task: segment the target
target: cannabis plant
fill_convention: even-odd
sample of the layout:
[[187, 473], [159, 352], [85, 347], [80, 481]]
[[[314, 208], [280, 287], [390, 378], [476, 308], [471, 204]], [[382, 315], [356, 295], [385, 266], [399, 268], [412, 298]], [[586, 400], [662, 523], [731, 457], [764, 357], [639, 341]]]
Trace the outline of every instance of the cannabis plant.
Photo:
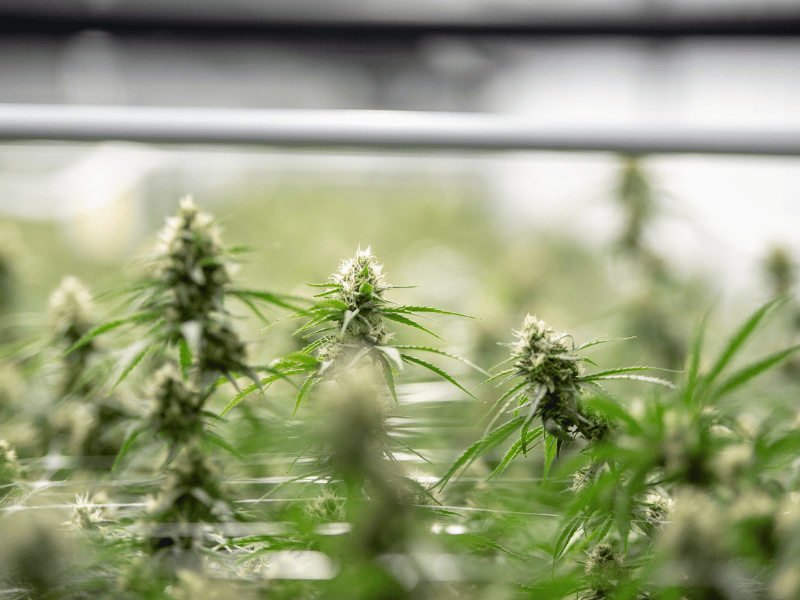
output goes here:
[[[571, 335], [557, 331], [536, 317], [527, 315], [520, 330], [513, 332], [518, 340], [510, 345], [510, 360], [514, 365], [487, 379], [482, 385], [502, 378], [502, 383], [512, 383], [511, 387], [496, 402], [493, 408], [495, 414], [490, 421], [482, 438], [461, 455], [439, 482], [442, 487], [459, 471], [502, 443], [516, 431], [520, 430], [520, 437], [493, 471], [491, 477], [497, 476], [504, 472], [514, 458], [527, 452], [529, 445], [542, 436], [546, 446], [548, 466], [564, 443], [580, 438], [590, 442], [601, 440], [606, 436], [610, 426], [606, 419], [588, 406], [585, 400], [585, 393], [599, 394], [605, 404], [613, 403], [599, 382], [618, 379], [630, 379], [650, 382], [672, 387], [670, 383], [662, 379], [637, 374], [654, 368], [638, 366], [616, 368], [589, 374], [582, 374], [581, 368], [584, 363], [594, 364], [591, 360], [576, 353], [605, 341], [599, 340], [574, 347]], [[500, 417], [510, 411], [513, 418], [498, 426], [494, 427]], [[541, 422], [541, 426], [532, 428], [537, 419]]]
[[[294, 318], [308, 318], [308, 322], [298, 330], [305, 338], [316, 337], [301, 350], [285, 356], [272, 366], [278, 372], [260, 382], [263, 386], [286, 376], [307, 375], [297, 393], [294, 410], [295, 414], [315, 385], [326, 380], [335, 380], [353, 370], [365, 366], [379, 369], [389, 394], [397, 403], [396, 377], [407, 363], [419, 365], [471, 396], [470, 392], [448, 373], [435, 365], [417, 356], [413, 352], [432, 353], [461, 361], [479, 370], [484, 371], [464, 358], [430, 346], [398, 344], [389, 328], [392, 323], [408, 326], [440, 339], [437, 335], [412, 317], [430, 314], [450, 315], [470, 318], [465, 315], [425, 306], [398, 305], [384, 296], [389, 290], [399, 287], [387, 283], [383, 274], [383, 266], [377, 262], [369, 247], [365, 250], [359, 249], [354, 257], [343, 261], [338, 272], [332, 275], [329, 283], [315, 285], [325, 290], [315, 296], [318, 300], [310, 307], [294, 314]], [[231, 409], [257, 387], [252, 385], [231, 401], [223, 413]]]

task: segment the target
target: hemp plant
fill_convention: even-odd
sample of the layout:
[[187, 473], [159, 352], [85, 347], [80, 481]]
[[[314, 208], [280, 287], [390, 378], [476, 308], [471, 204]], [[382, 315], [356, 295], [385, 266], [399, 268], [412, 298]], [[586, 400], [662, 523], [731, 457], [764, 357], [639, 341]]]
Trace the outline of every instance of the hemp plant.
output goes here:
[[[586, 445], [581, 454], [563, 462], [561, 475], [583, 464], [573, 475], [573, 486], [559, 492], [563, 520], [551, 549], [554, 563], [564, 556], [573, 557], [582, 550], [590, 553], [582, 582], [572, 577], [572, 592], [585, 599], [606, 597], [723, 598], [796, 598], [800, 585], [785, 574], [797, 567], [795, 538], [800, 522], [796, 512], [798, 479], [790, 466], [800, 446], [798, 430], [779, 405], [759, 426], [752, 426], [738, 408], [724, 404], [725, 398], [800, 350], [800, 345], [791, 346], [732, 369], [732, 363], [769, 310], [777, 304], [778, 299], [761, 307], [734, 333], [705, 371], [700, 369], [705, 323], [698, 328], [682, 383], [667, 397], [653, 397], [634, 408], [613, 404], [605, 398], [590, 399], [587, 404], [609, 421], [608, 433]], [[606, 567], [597, 572], [598, 559], [602, 557]], [[560, 567], [570, 573], [563, 560]], [[538, 585], [549, 585], [544, 577]]]
[[[398, 305], [384, 296], [389, 290], [400, 287], [386, 282], [382, 265], [378, 263], [369, 247], [363, 251], [359, 248], [355, 256], [342, 262], [338, 272], [333, 274], [328, 283], [311, 285], [326, 290], [314, 296], [318, 299], [312, 306], [293, 315], [297, 318], [309, 318], [308, 322], [297, 330], [306, 338], [317, 337], [301, 350], [285, 356], [272, 366], [278, 372], [262, 380], [261, 384], [266, 385], [282, 377], [297, 375], [307, 375], [298, 392], [294, 409], [295, 414], [308, 396], [314, 386], [325, 380], [336, 380], [351, 369], [363, 366], [379, 368], [390, 395], [397, 403], [396, 377], [406, 364], [417, 364], [457, 387], [468, 395], [473, 395], [445, 371], [411, 352], [432, 353], [461, 361], [484, 373], [480, 368], [464, 358], [430, 346], [398, 344], [389, 328], [391, 323], [398, 323], [424, 332], [438, 339], [439, 337], [412, 317], [430, 314], [450, 315], [471, 318], [466, 315], [425, 306]], [[234, 407], [248, 394], [256, 390], [256, 386], [250, 386], [231, 401], [222, 414]]]
[[297, 306], [286, 296], [236, 287], [233, 281], [234, 258], [240, 248], [225, 248], [219, 229], [213, 218], [198, 207], [189, 196], [181, 201], [177, 214], [169, 218], [159, 235], [156, 247], [147, 267], [146, 275], [128, 291], [126, 307], [130, 314], [101, 324], [89, 331], [73, 344], [68, 352], [79, 352], [100, 335], [123, 326], [132, 325], [145, 329], [124, 352], [112, 390], [150, 353], [157, 355], [157, 363], [172, 363], [181, 375], [177, 380], [158, 375], [152, 385], [155, 406], [148, 419], [130, 435], [119, 457], [141, 431], [148, 429], [171, 442], [173, 455], [179, 445], [201, 434], [212, 441], [223, 442], [197, 425], [205, 415], [202, 407], [220, 382], [227, 380], [237, 385], [235, 379], [243, 375], [258, 381], [255, 369], [247, 363], [245, 345], [231, 324], [231, 315], [226, 305], [226, 299], [235, 298], [262, 320], [267, 321], [257, 303], [267, 303], [284, 309], [297, 310]]
[[[582, 363], [596, 364], [588, 358], [575, 353], [604, 342], [600, 340], [574, 347], [571, 336], [557, 331], [534, 316], [527, 315], [520, 330], [513, 332], [518, 340], [511, 344], [510, 357], [505, 362], [513, 361], [513, 366], [491, 377], [481, 385], [504, 377], [502, 383], [513, 382], [512, 387], [497, 400], [493, 408], [495, 412], [481, 439], [468, 448], [456, 461], [438, 483], [442, 487], [460, 470], [502, 443], [518, 429], [521, 435], [489, 477], [500, 475], [519, 454], [527, 455], [528, 446], [542, 436], [546, 443], [546, 456], [545, 475], [563, 443], [581, 438], [590, 442], [603, 439], [609, 428], [608, 422], [582, 402], [583, 392], [590, 390], [608, 398], [599, 382], [617, 379], [635, 379], [672, 387], [671, 383], [662, 379], [636, 374], [654, 367], [636, 366], [616, 368], [589, 374], [581, 374]], [[510, 410], [514, 418], [494, 428], [500, 416]], [[531, 429], [537, 418], [543, 425]]]

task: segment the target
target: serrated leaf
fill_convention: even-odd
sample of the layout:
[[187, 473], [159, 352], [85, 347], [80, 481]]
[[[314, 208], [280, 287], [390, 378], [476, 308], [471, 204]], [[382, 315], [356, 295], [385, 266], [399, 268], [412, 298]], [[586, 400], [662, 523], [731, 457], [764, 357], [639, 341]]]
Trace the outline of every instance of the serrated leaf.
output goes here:
[[501, 396], [495, 403], [487, 415], [494, 414], [486, 427], [485, 434], [489, 430], [499, 417], [506, 411], [507, 407], [511, 405], [515, 399], [522, 395], [522, 389], [528, 385], [528, 381], [523, 381], [513, 387]]
[[384, 313], [385, 318], [418, 329], [427, 333], [441, 340], [439, 336], [412, 320], [406, 317], [399, 314], [393, 313]]
[[646, 371], [662, 371], [675, 372], [671, 370], [648, 366], [629, 366], [625, 367], [622, 367], [605, 370], [597, 373], [590, 374], [577, 378], [578, 381], [591, 381], [597, 379], [603, 379], [610, 375], [614, 375], [628, 373]]
[[120, 374], [105, 396], [109, 396], [115, 389], [139, 363], [150, 350], [156, 346], [144, 341], [140, 341], [129, 347], [119, 365]]
[[593, 383], [597, 381], [621, 379], [622, 380], [631, 380], [657, 384], [673, 390], [678, 389], [673, 383], [659, 378], [637, 375], [607, 375], [609, 376], [595, 377], [588, 381], [588, 383]]
[[707, 389], [720, 374], [744, 343], [752, 334], [756, 327], [771, 308], [783, 298], [777, 298], [760, 307], [732, 337], [729, 341], [725, 349], [709, 372], [703, 379], [702, 384]]
[[403, 353], [401, 355], [405, 361], [415, 363], [427, 369], [453, 384], [471, 397], [477, 399], [474, 395], [467, 390], [451, 376], [441, 369], [432, 364], [413, 356]]
[[343, 312], [349, 309], [348, 304], [342, 300], [335, 298], [327, 298], [318, 302], [316, 306], [323, 308], [328, 309], [332, 308]]
[[[212, 425], [243, 400], [252, 393], [260, 389], [264, 389], [272, 383], [280, 379], [288, 379], [288, 375], [300, 373], [306, 371], [299, 371], [291, 372], [287, 371], [282, 373], [276, 373], [260, 380], [260, 385], [252, 384], [249, 385], [242, 390], [231, 400], [217, 417]], [[221, 378], [222, 382], [227, 382], [227, 379]]]
[[398, 307], [385, 308], [383, 312], [392, 312], [396, 313], [400, 312], [405, 313], [430, 313], [455, 316], [476, 319], [476, 317], [454, 312], [446, 311], [430, 307], [420, 306], [400, 306]]
[[237, 298], [243, 303], [266, 325], [270, 325], [269, 321], [258, 308], [250, 299], [245, 296], [241, 294], [233, 293], [233, 295]]
[[224, 450], [241, 461], [248, 461], [247, 457], [237, 450], [220, 436], [213, 432], [207, 431], [205, 433], [204, 440]]
[[442, 478], [438, 481], [434, 487], [443, 487], [459, 470], [468, 466], [478, 458], [487, 452], [495, 448], [509, 437], [509, 435], [522, 426], [524, 419], [520, 418], [516, 418], [494, 430], [473, 444], [459, 457]]
[[504, 376], [513, 374], [518, 369], [514, 368], [510, 368], [490, 377], [490, 378], [482, 382], [478, 387], [479, 388], [483, 386]]
[[392, 397], [396, 404], [399, 404], [397, 396], [392, 368], [385, 355], [382, 354], [378, 356], [378, 361], [381, 366], [386, 383]]
[[439, 354], [440, 355], [457, 360], [469, 366], [487, 376], [491, 376], [490, 373], [472, 362], [460, 356], [438, 349], [426, 346], [399, 345], [394, 347], [403, 350], [414, 350]]
[[389, 360], [391, 364], [399, 373], [403, 368], [403, 363], [401, 354], [398, 348], [405, 348], [403, 347], [379, 346], [374, 347]]
[[315, 368], [319, 365], [318, 359], [310, 354], [305, 350], [293, 352], [284, 356], [275, 363], [274, 368], [280, 368], [286, 366], [302, 365]]
[[687, 375], [687, 380], [684, 395], [684, 402], [689, 405], [700, 380], [698, 376], [701, 353], [704, 342], [704, 338], [708, 320], [710, 315], [710, 310], [704, 316], [697, 328], [692, 343], [690, 353], [688, 359], [689, 363]]
[[745, 384], [751, 379], [800, 350], [800, 344], [786, 349], [771, 355], [761, 360], [742, 368], [723, 382], [715, 392], [713, 397], [718, 398]]
[[139, 313], [126, 317], [101, 324], [97, 326], [85, 334], [65, 351], [64, 356], [86, 344], [98, 336], [103, 334], [125, 324], [130, 323], [144, 322], [156, 319], [160, 316], [158, 312], [148, 312], [144, 313]]
[[566, 550], [574, 537], [581, 527], [584, 520], [582, 516], [573, 517], [561, 530], [561, 533], [555, 544], [553, 552], [553, 561], [555, 562]]
[[237, 288], [227, 290], [226, 294], [232, 294], [240, 298], [246, 297], [253, 298], [293, 311], [297, 311], [302, 313], [304, 309], [295, 304], [291, 304], [290, 301], [307, 302], [309, 301], [300, 297], [255, 290]]
[[525, 440], [521, 439], [514, 444], [512, 446], [502, 460], [497, 466], [486, 480], [487, 481], [499, 476], [506, 470], [516, 456], [522, 453], [522, 449], [542, 435], [543, 431], [543, 427], [539, 427], [530, 432], [525, 432]]
[[[415, 455], [428, 464], [433, 466], [433, 463], [421, 454], [399, 438], [395, 438], [391, 441], [398, 444], [405, 450]], [[432, 496], [428, 491], [423, 488], [420, 490], [427, 495]], [[416, 483], [412, 479], [412, 483]]]
[[296, 413], [308, 395], [312, 387], [318, 380], [316, 377], [311, 376], [306, 379], [302, 385], [297, 395], [296, 400], [295, 406], [292, 415], [293, 420], [296, 414]]
[[606, 343], [621, 341], [627, 341], [635, 338], [635, 336], [632, 336], [623, 338], [601, 339], [598, 339], [587, 342], [573, 349], [573, 351], [580, 351], [590, 347]]

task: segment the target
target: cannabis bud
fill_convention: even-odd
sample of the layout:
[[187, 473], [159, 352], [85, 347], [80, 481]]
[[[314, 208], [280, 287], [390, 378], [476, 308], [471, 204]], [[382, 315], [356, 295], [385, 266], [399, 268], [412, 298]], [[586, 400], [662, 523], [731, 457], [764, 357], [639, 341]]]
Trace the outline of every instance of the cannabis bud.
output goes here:
[[352, 314], [348, 322], [339, 322], [345, 339], [359, 340], [375, 345], [382, 345], [387, 341], [388, 335], [380, 308], [384, 292], [387, 288], [382, 271], [382, 266], [376, 262], [369, 247], [365, 250], [358, 250], [355, 257], [343, 261], [338, 272], [330, 278], [337, 287], [335, 296], [346, 304], [348, 309], [345, 315]]
[[365, 250], [359, 249], [354, 257], [343, 261], [338, 272], [331, 276], [331, 285], [330, 301], [336, 304], [338, 310], [332, 318], [337, 332], [329, 337], [319, 347], [318, 359], [321, 364], [320, 374], [350, 363], [362, 356], [370, 349], [377, 346], [383, 346], [389, 342], [390, 334], [387, 329], [383, 309], [384, 304], [383, 293], [391, 287], [385, 283], [381, 265], [376, 262], [369, 247]]
[[51, 331], [54, 337], [65, 342], [69, 345], [73, 344], [89, 331], [93, 323], [92, 313], [94, 308], [91, 294], [86, 286], [73, 276], [68, 276], [63, 278], [59, 286], [50, 297], [49, 308], [49, 316]]
[[174, 444], [179, 444], [200, 431], [202, 424], [200, 412], [202, 401], [202, 397], [199, 391], [188, 382], [183, 379], [178, 369], [173, 364], [168, 364], [157, 371], [151, 384], [150, 395], [154, 402], [149, 418], [151, 427], [159, 434], [164, 436]]
[[625, 575], [624, 556], [614, 552], [610, 543], [599, 543], [590, 554], [585, 566], [585, 570], [590, 588], [593, 590], [606, 591], [614, 587], [619, 580], [623, 579]]
[[578, 358], [572, 354], [567, 342], [569, 335], [556, 331], [534, 316], [527, 315], [523, 323], [522, 330], [514, 331], [517, 341], [512, 346], [511, 354], [514, 361], [515, 374], [524, 378], [527, 384], [532, 416], [540, 415], [545, 431], [564, 442], [573, 438], [566, 431], [575, 427], [582, 430], [593, 424], [589, 419], [583, 418], [584, 424], [578, 414], [577, 401], [580, 391], [577, 379], [580, 374], [577, 362]]
[[155, 261], [155, 276], [170, 293], [165, 312], [166, 318], [175, 325], [190, 321], [198, 314], [204, 315], [222, 308], [223, 287], [231, 281], [228, 267], [221, 258], [223, 250], [220, 233], [211, 216], [201, 211], [189, 196], [181, 200], [179, 211], [176, 216], [168, 218], [166, 227], [160, 232]]

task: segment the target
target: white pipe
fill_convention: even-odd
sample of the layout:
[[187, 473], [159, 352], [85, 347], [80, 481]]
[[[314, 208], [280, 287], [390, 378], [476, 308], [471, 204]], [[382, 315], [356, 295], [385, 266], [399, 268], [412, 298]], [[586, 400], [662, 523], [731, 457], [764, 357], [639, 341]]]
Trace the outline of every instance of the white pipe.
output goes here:
[[799, 156], [800, 152], [800, 129], [724, 129], [628, 126], [543, 126], [518, 117], [492, 114], [357, 110], [279, 110], [0, 104], [0, 140], [54, 140], [87, 141], [119, 140], [158, 143], [199, 144], [249, 144], [288, 147], [366, 148], [402, 150], [499, 151], [519, 150], [600, 151], [640, 154], [695, 153]]

